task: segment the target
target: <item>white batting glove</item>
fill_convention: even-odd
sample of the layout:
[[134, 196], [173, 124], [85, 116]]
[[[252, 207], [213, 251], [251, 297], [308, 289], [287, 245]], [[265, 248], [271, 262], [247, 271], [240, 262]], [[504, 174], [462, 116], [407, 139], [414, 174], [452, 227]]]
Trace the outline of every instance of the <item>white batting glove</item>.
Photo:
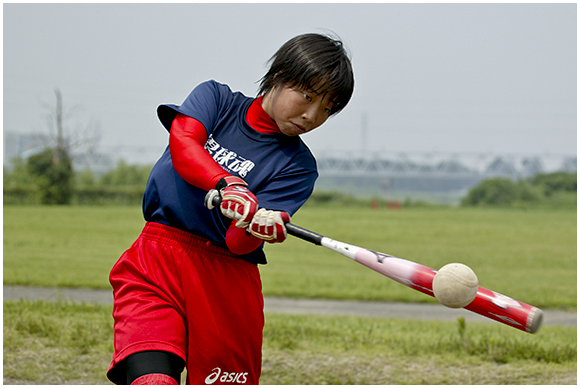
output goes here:
[[261, 207], [254, 216], [247, 230], [254, 236], [271, 243], [282, 242], [287, 238], [287, 231], [284, 223], [290, 222], [290, 217], [288, 213], [281, 211], [277, 211], [267, 210]]

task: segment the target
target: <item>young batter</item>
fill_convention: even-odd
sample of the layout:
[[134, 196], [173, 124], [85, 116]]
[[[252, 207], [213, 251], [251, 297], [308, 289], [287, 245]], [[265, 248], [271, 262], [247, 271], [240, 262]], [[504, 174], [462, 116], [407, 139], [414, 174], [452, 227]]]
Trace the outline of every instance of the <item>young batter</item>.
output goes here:
[[[110, 280], [114, 294], [114, 355], [107, 377], [116, 384], [178, 384], [183, 367], [187, 367], [187, 384], [259, 384], [262, 357], [263, 301], [258, 264], [266, 264], [263, 242], [283, 242], [286, 237], [285, 223], [304, 204], [311, 194], [318, 174], [314, 157], [298, 136], [318, 127], [346, 106], [353, 92], [354, 78], [350, 61], [340, 40], [317, 34], [303, 34], [285, 43], [271, 59], [271, 67], [261, 81], [257, 99], [247, 97], [215, 81], [204, 82], [196, 87], [181, 105], [161, 105], [158, 109], [159, 120], [170, 133], [169, 145], [151, 172], [144, 196], [143, 208], [146, 224], [139, 238], [121, 257], [111, 271]], [[222, 197], [222, 205], [209, 211], [204, 205], [204, 196], [211, 189], [218, 189]]]

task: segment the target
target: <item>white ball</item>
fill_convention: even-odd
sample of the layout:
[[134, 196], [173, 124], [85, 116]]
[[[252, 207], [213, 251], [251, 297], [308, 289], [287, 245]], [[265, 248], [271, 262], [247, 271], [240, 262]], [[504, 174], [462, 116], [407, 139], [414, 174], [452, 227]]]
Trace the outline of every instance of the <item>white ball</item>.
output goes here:
[[448, 307], [455, 308], [461, 308], [467, 306], [476, 298], [478, 289], [478, 279], [473, 270], [464, 264], [456, 263], [451, 263], [444, 266], [438, 271], [433, 280], [433, 292], [436, 299], [442, 304]]

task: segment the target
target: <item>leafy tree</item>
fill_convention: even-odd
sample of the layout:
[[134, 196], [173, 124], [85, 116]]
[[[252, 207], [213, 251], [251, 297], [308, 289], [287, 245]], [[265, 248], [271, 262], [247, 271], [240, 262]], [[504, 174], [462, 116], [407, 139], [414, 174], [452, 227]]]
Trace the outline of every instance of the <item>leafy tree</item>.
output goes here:
[[539, 200], [540, 196], [536, 190], [527, 183], [522, 181], [514, 182], [505, 178], [492, 178], [482, 182], [470, 190], [467, 196], [463, 198], [462, 205], [467, 206], [489, 205], [500, 206], [505, 206], [512, 205], [517, 202], [533, 203]]
[[79, 186], [87, 188], [89, 187], [93, 187], [96, 185], [97, 181], [93, 173], [90, 169], [89, 170], [88, 168], [84, 170], [75, 174], [76, 180], [76, 184]]
[[27, 167], [27, 161], [20, 157], [15, 158], [11, 159], [12, 169], [10, 170], [4, 165], [3, 172], [3, 184], [4, 188], [27, 187], [33, 186], [35, 183], [35, 179], [30, 173]]
[[484, 181], [469, 191], [468, 195], [463, 199], [462, 204], [465, 205], [471, 205], [490, 204], [495, 205], [510, 204], [517, 199], [517, 195], [512, 181], [504, 178], [496, 178], [490, 179]]
[[71, 159], [65, 149], [56, 149], [46, 148], [43, 152], [30, 156], [27, 162], [27, 168], [31, 175], [35, 176], [40, 198], [42, 204], [70, 204], [73, 194], [73, 172]]
[[98, 138], [93, 125], [89, 125], [82, 132], [79, 127], [73, 131], [67, 130], [65, 123], [70, 116], [73, 110], [64, 108], [60, 90], [55, 88], [56, 102], [55, 106], [44, 104], [48, 110], [49, 128], [55, 133], [53, 146], [47, 145], [44, 151], [29, 158], [26, 165], [29, 173], [34, 176], [42, 204], [70, 204], [74, 193], [74, 175], [71, 154], [73, 148], [84, 147], [93, 148]]
[[486, 180], [482, 182], [470, 190], [466, 197], [463, 198], [462, 205], [467, 206], [492, 205], [497, 206], [506, 206], [517, 204], [540, 204], [554, 206], [568, 206], [575, 205], [576, 201], [577, 183], [576, 173], [556, 172], [555, 173], [545, 174], [541, 173], [536, 175], [529, 179], [515, 182], [504, 178], [494, 178]]
[[110, 186], [134, 186], [145, 187], [151, 170], [151, 166], [130, 165], [125, 161], [122, 158], [118, 163], [117, 167], [107, 172], [101, 176], [100, 181], [101, 185]]
[[552, 196], [556, 192], [562, 191], [569, 192], [577, 192], [577, 177], [576, 173], [555, 172], [548, 174], [538, 174], [531, 178], [530, 178], [529, 182], [533, 185], [541, 188], [546, 196]]

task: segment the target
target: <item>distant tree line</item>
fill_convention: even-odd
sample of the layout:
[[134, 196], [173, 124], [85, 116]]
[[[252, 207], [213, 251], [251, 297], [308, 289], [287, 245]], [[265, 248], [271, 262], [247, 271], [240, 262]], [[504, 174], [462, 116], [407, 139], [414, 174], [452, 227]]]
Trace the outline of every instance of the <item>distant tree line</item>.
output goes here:
[[53, 157], [55, 150], [48, 148], [42, 152], [34, 155], [25, 160], [18, 158], [12, 160], [13, 169], [9, 170], [4, 166], [3, 175], [4, 204], [42, 204], [59, 205], [82, 204], [116, 204], [125, 205], [141, 203], [147, 180], [152, 166], [138, 165], [131, 165], [123, 160], [119, 161], [116, 167], [99, 176], [88, 170], [77, 172], [73, 170], [71, 160], [67, 153], [63, 153], [58, 160]]
[[514, 181], [503, 178], [495, 178], [486, 180], [471, 189], [461, 202], [462, 206], [508, 206], [515, 207], [542, 206], [561, 207], [576, 206], [577, 200], [577, 173], [555, 172], [537, 174], [530, 178], [523, 180]]
[[[13, 168], [9, 171], [4, 165], [3, 178], [4, 204], [55, 204], [59, 205], [82, 204], [103, 204], [135, 205], [141, 203], [146, 184], [152, 165], [131, 165], [121, 159], [116, 167], [98, 176], [89, 170], [75, 172], [72, 167], [72, 162], [66, 150], [56, 148], [49, 148], [24, 160], [18, 157], [12, 161]], [[461, 201], [462, 206], [528, 207], [535, 206], [564, 207], [576, 207], [577, 177], [575, 173], [555, 172], [546, 174], [541, 173], [527, 179], [514, 181], [506, 178], [494, 178], [485, 180], [473, 187]], [[312, 205], [334, 204], [388, 207], [390, 200], [383, 198], [356, 198], [337, 192], [325, 192], [315, 191], [307, 204]], [[413, 206], [424, 206], [428, 204], [407, 199], [398, 204], [404, 207]]]
[[[539, 173], [527, 179], [513, 181], [506, 178], [492, 178], [482, 181], [471, 189], [461, 201], [460, 205], [464, 207], [511, 207], [526, 208], [537, 207], [560, 208], [576, 208], [577, 198], [577, 173], [555, 172], [553, 173]], [[444, 206], [438, 205], [422, 200], [414, 200], [407, 198], [399, 202], [386, 198], [359, 198], [336, 191], [315, 191], [306, 204], [308, 206], [332, 205], [349, 206], [368, 206], [382, 208], [392, 208], [388, 205], [395, 204], [394, 209], [409, 207]]]

